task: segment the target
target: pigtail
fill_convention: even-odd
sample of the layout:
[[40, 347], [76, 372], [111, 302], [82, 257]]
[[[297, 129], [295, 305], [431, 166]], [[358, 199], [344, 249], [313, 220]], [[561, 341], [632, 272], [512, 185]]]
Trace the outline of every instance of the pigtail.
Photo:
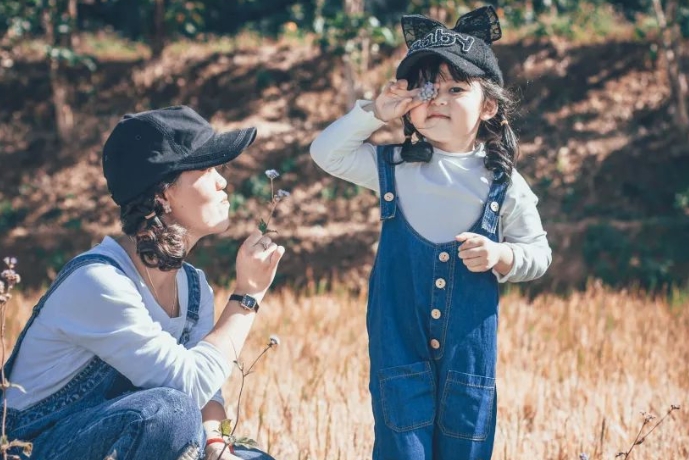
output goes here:
[[513, 169], [519, 154], [518, 141], [516, 135], [512, 129], [502, 107], [501, 107], [493, 118], [484, 122], [480, 130], [479, 135], [484, 141], [486, 154], [484, 161], [486, 169], [493, 171], [497, 180], [510, 182]]
[[[402, 143], [401, 154], [402, 162], [422, 162], [427, 163], [431, 160], [433, 153], [433, 148], [431, 144], [425, 141], [424, 139], [405, 115], [403, 119], [405, 140], [403, 144]], [[412, 142], [413, 135], [420, 139], [416, 142]]]

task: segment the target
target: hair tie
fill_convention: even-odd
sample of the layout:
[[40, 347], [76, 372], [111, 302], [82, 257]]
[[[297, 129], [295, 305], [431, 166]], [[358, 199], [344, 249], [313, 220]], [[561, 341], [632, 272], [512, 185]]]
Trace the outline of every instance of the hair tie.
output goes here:
[[501, 126], [507, 125], [509, 124], [508, 120], [502, 120], [500, 123]]
[[149, 220], [155, 217], [157, 212], [153, 211], [152, 212], [144, 217], [146, 218], [144, 219]]

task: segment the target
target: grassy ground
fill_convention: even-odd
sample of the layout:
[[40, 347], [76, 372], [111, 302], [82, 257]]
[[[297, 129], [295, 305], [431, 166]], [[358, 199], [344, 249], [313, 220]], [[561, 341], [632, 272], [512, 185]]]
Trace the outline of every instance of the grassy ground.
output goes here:
[[[687, 408], [689, 389], [689, 351], [685, 339], [689, 331], [689, 303], [681, 298], [671, 301], [591, 286], [587, 291], [564, 298], [545, 295], [530, 301], [516, 294], [507, 295], [502, 302], [498, 375], [499, 407], [495, 459], [577, 459], [583, 451], [592, 459], [614, 459], [616, 452], [629, 449], [643, 421], [641, 410], [661, 416], [674, 404], [682, 406], [629, 455], [635, 459], [689, 459], [689, 415]], [[367, 339], [365, 331], [365, 298], [342, 293], [302, 296], [286, 290], [268, 296], [241, 359], [250, 364], [273, 333], [281, 337], [281, 345], [267, 354], [256, 366], [256, 372], [247, 377], [238, 434], [254, 437], [278, 459], [367, 459], [372, 446], [372, 419], [367, 384]], [[36, 298], [13, 297], [7, 331], [10, 346]], [[233, 413], [240, 380], [236, 372], [224, 388], [229, 412]], [[227, 292], [219, 292], [218, 299], [226, 297]]]

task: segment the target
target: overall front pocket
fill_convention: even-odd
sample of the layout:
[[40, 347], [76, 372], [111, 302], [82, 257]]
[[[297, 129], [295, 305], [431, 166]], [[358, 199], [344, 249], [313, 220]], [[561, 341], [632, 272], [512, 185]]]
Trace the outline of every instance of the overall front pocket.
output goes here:
[[379, 378], [381, 397], [381, 403], [386, 425], [391, 429], [398, 432], [407, 431], [434, 424], [435, 414], [435, 382], [429, 362], [418, 362], [412, 364], [383, 369], [379, 371]]
[[494, 378], [469, 374], [453, 371], [449, 371], [445, 384], [440, 408], [439, 425], [444, 435], [475, 441], [483, 441], [487, 439], [494, 423], [494, 402], [496, 390]]

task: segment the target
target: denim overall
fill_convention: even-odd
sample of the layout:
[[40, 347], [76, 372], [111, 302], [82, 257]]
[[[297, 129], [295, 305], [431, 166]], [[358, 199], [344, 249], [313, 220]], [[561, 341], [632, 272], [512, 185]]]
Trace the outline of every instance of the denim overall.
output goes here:
[[[493, 447], [497, 409], [495, 375], [497, 352], [498, 304], [499, 294], [497, 280], [491, 271], [479, 273], [470, 272], [459, 258], [457, 241], [434, 244], [419, 235], [407, 221], [397, 204], [394, 167], [391, 163], [393, 146], [379, 146], [377, 151], [382, 229], [375, 264], [370, 277], [367, 322], [371, 365], [370, 386], [375, 424], [374, 460], [490, 460]], [[493, 180], [481, 215], [470, 231], [498, 241], [497, 229], [499, 214], [508, 184]]]
[[[164, 460], [197, 460], [202, 457], [206, 436], [202, 426], [200, 409], [187, 394], [170, 388], [139, 389], [115, 369], [95, 356], [73, 379], [55, 393], [23, 410], [8, 408], [7, 431], [9, 440], [17, 439], [34, 443], [31, 460], [103, 460], [108, 454], [119, 460], [151, 459]], [[11, 355], [5, 365], [5, 375], [11, 383], [11, 372], [21, 344], [27, 331], [40, 312], [47, 299], [74, 270], [91, 263], [109, 264], [121, 270], [120, 266], [110, 257], [99, 254], [84, 254], [70, 261], [60, 272], [51, 287], [34, 308], [31, 316], [19, 337]], [[186, 322], [179, 344], [186, 344], [191, 331], [199, 319], [200, 288], [198, 274], [191, 265], [184, 263], [183, 267], [187, 276], [189, 292]], [[234, 454], [246, 459], [268, 459], [272, 458], [255, 450]], [[11, 452], [23, 459], [28, 459], [16, 449]]]

